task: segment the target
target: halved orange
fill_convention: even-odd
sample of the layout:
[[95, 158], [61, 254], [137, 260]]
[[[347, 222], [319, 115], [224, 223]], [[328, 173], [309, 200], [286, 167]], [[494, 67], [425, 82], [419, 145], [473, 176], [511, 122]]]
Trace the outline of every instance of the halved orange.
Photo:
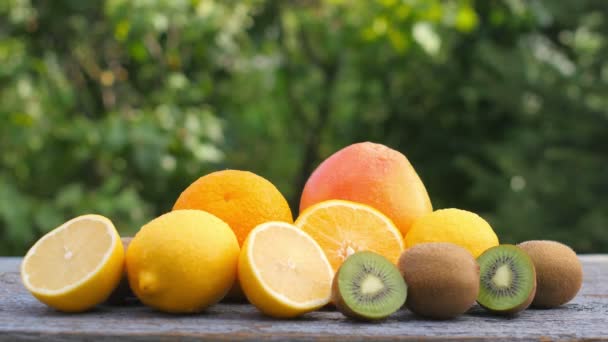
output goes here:
[[38, 299], [44, 303], [58, 310], [68, 312], [78, 312], [87, 310], [104, 301], [117, 286], [122, 276], [124, 259], [124, 250], [118, 233], [110, 220], [100, 215], [84, 215], [75, 218], [56, 228], [44, 236], [33, 245], [24, 258], [21, 267], [21, 275], [24, 286]]
[[244, 242], [239, 259], [238, 276], [242, 288], [248, 300], [262, 312], [273, 317], [286, 318], [294, 317], [319, 308], [329, 303], [331, 292], [331, 285], [334, 273], [331, 266], [324, 253], [316, 242], [307, 234], [291, 224], [283, 222], [269, 222], [259, 225], [253, 229]]
[[385, 257], [396, 264], [399, 257], [404, 249], [403, 237], [391, 220], [379, 211], [367, 205], [343, 200], [328, 200], [309, 207], [296, 220], [295, 225], [307, 233], [316, 240], [325, 253], [335, 272], [346, 258], [357, 251], [372, 251]]

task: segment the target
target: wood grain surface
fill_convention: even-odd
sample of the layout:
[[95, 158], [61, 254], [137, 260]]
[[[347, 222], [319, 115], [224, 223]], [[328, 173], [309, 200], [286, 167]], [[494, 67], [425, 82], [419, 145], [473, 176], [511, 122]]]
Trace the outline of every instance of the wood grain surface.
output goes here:
[[422, 319], [403, 309], [382, 323], [358, 323], [345, 318], [340, 313], [330, 309], [311, 313], [294, 320], [278, 320], [266, 317], [257, 312], [255, 308], [246, 304], [217, 304], [202, 314], [183, 316], [163, 314], [143, 306], [114, 307], [104, 306], [85, 314], [62, 314], [47, 307], [36, 300], [22, 286], [18, 271], [20, 258], [0, 258], [0, 341], [40, 340], [49, 341], [67, 340], [72, 341], [90, 340], [101, 341], [114, 341], [118, 339], [128, 341], [255, 340], [349, 340], [392, 340], [399, 339], [422, 340], [477, 340], [500, 341], [531, 340], [545, 341], [562, 340], [608, 340], [608, 255], [587, 255], [581, 257], [584, 267], [585, 276], [582, 290], [572, 302], [559, 308], [550, 310], [526, 310], [517, 317], [507, 318], [493, 316], [476, 306], [463, 316], [449, 321], [435, 321]]

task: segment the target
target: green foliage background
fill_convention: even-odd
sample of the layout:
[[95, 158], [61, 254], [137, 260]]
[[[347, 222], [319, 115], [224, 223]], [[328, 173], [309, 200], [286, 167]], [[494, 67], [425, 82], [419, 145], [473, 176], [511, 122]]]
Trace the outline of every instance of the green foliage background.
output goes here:
[[608, 2], [601, 0], [560, 1], [384, 0], [357, 1], [341, 0], [225, 0], [157, 0], [54, 1], [0, 0], [0, 254], [20, 255], [41, 235], [73, 216], [94, 211], [112, 218], [123, 234], [134, 233], [144, 222], [170, 209], [181, 190], [198, 177], [210, 171], [227, 168], [248, 169], [273, 181], [296, 208], [303, 183], [321, 160], [347, 144], [367, 140], [384, 143], [405, 153], [422, 176], [436, 208], [457, 207], [476, 211], [489, 220], [504, 243], [538, 238], [562, 240], [581, 252], [608, 252]]

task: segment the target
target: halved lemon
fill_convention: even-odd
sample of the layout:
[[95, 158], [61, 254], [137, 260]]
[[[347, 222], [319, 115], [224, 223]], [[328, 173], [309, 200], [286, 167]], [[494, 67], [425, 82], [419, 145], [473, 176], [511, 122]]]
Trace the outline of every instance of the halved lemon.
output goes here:
[[282, 222], [269, 222], [259, 225], [253, 229], [245, 241], [239, 258], [238, 277], [243, 290], [249, 301], [261, 311], [270, 316], [281, 318], [291, 318], [317, 309], [325, 305], [330, 301], [331, 285], [334, 273], [330, 264], [319, 245], [307, 234], [291, 224]]
[[309, 207], [296, 220], [295, 225], [310, 235], [324, 251], [335, 272], [347, 257], [359, 251], [372, 251], [385, 257], [396, 264], [404, 248], [403, 237], [398, 229], [389, 218], [376, 209], [366, 205], [344, 200], [328, 200]]
[[118, 233], [109, 219], [99, 215], [84, 215], [75, 218], [61, 225], [45, 235], [33, 245], [24, 258], [21, 267], [21, 275], [24, 286], [40, 301], [58, 310], [66, 312], [79, 312], [87, 310], [104, 301], [111, 293], [120, 281], [123, 269], [124, 257], [124, 250]]

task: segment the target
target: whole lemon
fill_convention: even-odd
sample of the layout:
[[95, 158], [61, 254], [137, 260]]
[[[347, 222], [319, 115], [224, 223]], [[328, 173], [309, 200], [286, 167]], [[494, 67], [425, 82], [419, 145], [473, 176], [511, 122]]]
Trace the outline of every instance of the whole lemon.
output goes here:
[[239, 253], [239, 246], [235, 235], [227, 223], [213, 215], [199, 210], [177, 210], [163, 215], [144, 225], [130, 243], [126, 256], [126, 264], [130, 287], [138, 298], [145, 304], [162, 311], [173, 313], [191, 313], [200, 311], [221, 300], [226, 294], [235, 280]]
[[489, 223], [478, 215], [472, 212], [460, 209], [450, 208], [435, 211], [420, 218], [415, 221], [410, 230], [404, 239], [405, 248], [408, 249], [420, 243], [437, 242], [447, 242], [462, 246], [466, 249], [476, 258], [489, 248], [499, 244], [498, 238]]

